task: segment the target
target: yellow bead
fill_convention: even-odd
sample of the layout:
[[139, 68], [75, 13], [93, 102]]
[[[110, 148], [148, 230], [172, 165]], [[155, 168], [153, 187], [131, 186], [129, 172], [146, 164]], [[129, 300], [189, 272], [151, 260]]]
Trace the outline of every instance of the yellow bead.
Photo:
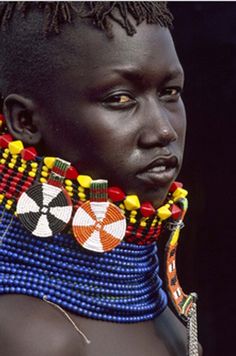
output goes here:
[[170, 244], [172, 246], [176, 244], [178, 242], [180, 230], [180, 227], [179, 227], [173, 232], [173, 236], [172, 234]]
[[8, 158], [9, 154], [5, 153], [3, 153], [2, 157], [3, 155], [3, 158]]
[[32, 162], [31, 165], [32, 168], [37, 168], [38, 167], [38, 163], [36, 162]]
[[0, 194], [0, 199], [4, 199], [4, 194]]
[[78, 195], [81, 200], [85, 199], [86, 197], [87, 196], [83, 193], [79, 192]]
[[22, 159], [21, 158], [21, 163], [24, 164], [26, 164], [26, 160]]
[[163, 206], [157, 210], [157, 215], [163, 220], [164, 220], [171, 216], [172, 213], [171, 212], [166, 205], [164, 206]]
[[120, 203], [122, 204], [119, 204], [119, 208], [124, 210], [125, 208], [124, 204]]
[[16, 163], [16, 159], [14, 157], [12, 160], [11, 158], [11, 163], [15, 164]]
[[68, 191], [66, 192], [72, 192], [73, 191], [73, 187], [69, 186], [67, 186], [64, 188]]
[[6, 162], [6, 160], [5, 159], [1, 159], [0, 162], [1, 164], [5, 164]]
[[31, 177], [34, 178], [36, 175], [36, 173], [32, 171], [31, 171], [27, 174]]
[[71, 197], [73, 197], [73, 193], [72, 192], [68, 192], [68, 195]]
[[23, 145], [22, 141], [18, 140], [17, 141], [13, 141], [9, 143], [8, 148], [9, 146], [10, 153], [14, 155], [14, 154], [18, 154], [24, 149], [24, 145]]
[[35, 173], [37, 172], [37, 168], [32, 168], [32, 172], [36, 172]]
[[7, 202], [8, 205], [12, 205], [13, 203], [13, 201], [8, 199]]
[[78, 192], [84, 192], [85, 189], [84, 188], [79, 186], [78, 190], [80, 191]]
[[188, 191], [184, 189], [179, 187], [179, 188], [176, 189], [173, 193], [174, 200], [175, 202], [177, 198], [178, 199], [186, 197], [188, 193]]
[[67, 186], [72, 186], [72, 181], [68, 179], [67, 180], [66, 178], [65, 183]]
[[9, 168], [13, 169], [15, 165], [14, 163], [9, 163], [8, 166]]
[[174, 202], [173, 200], [169, 200], [168, 202], [171, 206]]
[[18, 157], [18, 155], [16, 154], [12, 154], [12, 158], [15, 159], [19, 158]]
[[85, 175], [79, 175], [77, 178], [77, 180], [81, 186], [85, 188], [89, 188], [91, 184], [92, 180], [93, 179], [89, 176]]
[[46, 183], [48, 181], [44, 178], [40, 178], [40, 182], [42, 183]]
[[48, 172], [49, 171], [48, 167], [44, 165], [42, 168], [42, 171]]
[[54, 157], [45, 157], [44, 160], [44, 164], [48, 167], [46, 168], [52, 169], [54, 165], [56, 158]]
[[10, 150], [9, 152], [9, 148], [5, 148], [4, 153], [9, 154]]
[[11, 209], [11, 205], [7, 204], [6, 203], [5, 207], [8, 211], [9, 210]]
[[141, 220], [140, 225], [140, 226], [145, 227], [146, 227], [147, 224], [145, 220]]
[[131, 214], [131, 216], [135, 217], [137, 215], [137, 211], [133, 210], [132, 210], [130, 214]]
[[48, 173], [43, 171], [41, 173], [42, 178], [43, 177], [48, 177]]
[[125, 208], [128, 210], [135, 210], [139, 208], [140, 208], [140, 203], [138, 197], [135, 195], [128, 195], [124, 201]]
[[137, 220], [135, 218], [131, 217], [130, 219], [130, 223], [134, 224], [134, 222], [135, 224]]
[[18, 170], [21, 174], [22, 173], [25, 171], [25, 168], [23, 167], [19, 167]]

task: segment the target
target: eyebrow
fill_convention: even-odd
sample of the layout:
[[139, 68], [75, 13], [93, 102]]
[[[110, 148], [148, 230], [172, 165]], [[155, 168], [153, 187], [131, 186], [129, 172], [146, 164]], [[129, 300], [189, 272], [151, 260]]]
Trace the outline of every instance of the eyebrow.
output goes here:
[[[139, 82], [144, 80], [145, 74], [146, 73], [141, 73], [141, 72], [138, 68], [130, 67], [128, 68], [120, 68], [114, 69], [114, 73], [116, 73], [118, 74], [125, 79], [132, 81], [136, 81]], [[182, 67], [176, 67], [178, 68], [171, 69], [165, 76], [162, 80], [163, 82], [172, 80], [185, 75], [184, 74]]]

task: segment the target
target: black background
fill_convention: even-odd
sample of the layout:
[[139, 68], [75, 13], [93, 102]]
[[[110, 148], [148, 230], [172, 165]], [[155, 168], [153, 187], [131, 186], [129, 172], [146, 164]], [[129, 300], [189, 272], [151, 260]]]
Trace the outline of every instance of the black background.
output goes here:
[[199, 337], [204, 349], [204, 356], [236, 356], [236, 327], [235, 260], [236, 235], [235, 230], [235, 199], [236, 177], [235, 171], [236, 113], [236, 2], [170, 2], [169, 7], [175, 16], [173, 35], [178, 53], [185, 71], [186, 79], [183, 97], [186, 106], [188, 121], [188, 129], [184, 164], [180, 178], [189, 192], [189, 201], [190, 205], [186, 220], [186, 226], [183, 232], [178, 259], [178, 267], [182, 284], [187, 292], [195, 290], [199, 295]]

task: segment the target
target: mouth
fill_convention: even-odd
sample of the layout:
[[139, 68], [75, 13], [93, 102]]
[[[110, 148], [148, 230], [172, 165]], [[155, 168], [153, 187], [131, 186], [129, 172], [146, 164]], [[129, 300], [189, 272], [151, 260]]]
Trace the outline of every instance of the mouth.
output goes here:
[[168, 157], [160, 157], [156, 159], [153, 161], [143, 169], [138, 172], [136, 176], [139, 180], [141, 180], [145, 183], [150, 184], [148, 185], [162, 186], [167, 184], [174, 180], [176, 177], [178, 169], [178, 160], [176, 156], [170, 156]]

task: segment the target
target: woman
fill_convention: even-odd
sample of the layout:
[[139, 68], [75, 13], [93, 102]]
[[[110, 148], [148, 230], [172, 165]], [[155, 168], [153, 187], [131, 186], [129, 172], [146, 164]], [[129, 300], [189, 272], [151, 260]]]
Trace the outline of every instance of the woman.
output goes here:
[[[2, 137], [2, 171], [14, 184], [2, 182], [2, 193], [1, 295], [0, 301], [1, 325], [1, 355], [9, 355], [142, 355], [184, 355], [186, 351], [186, 337], [185, 328], [168, 308], [166, 295], [161, 286], [155, 240], [163, 230], [164, 221], [173, 214], [174, 192], [182, 187], [173, 185], [182, 164], [186, 125], [184, 105], [181, 99], [184, 77], [169, 30], [172, 18], [164, 3], [153, 2], [107, 3], [46, 3], [3, 4], [1, 17], [4, 30], [1, 34], [1, 90], [3, 97], [3, 113], [11, 136]], [[109, 222], [118, 225], [109, 241], [105, 238], [98, 241], [99, 232], [104, 235], [104, 221], [98, 218], [92, 229], [88, 222], [97, 206], [102, 210], [107, 203], [107, 189], [105, 179], [109, 181], [108, 197], [116, 206]], [[62, 200], [52, 207], [49, 202], [50, 189], [63, 195]], [[124, 214], [127, 222], [125, 241], [120, 243], [125, 222]], [[178, 216], [181, 208], [176, 206]], [[14, 218], [13, 210], [19, 216]]]

